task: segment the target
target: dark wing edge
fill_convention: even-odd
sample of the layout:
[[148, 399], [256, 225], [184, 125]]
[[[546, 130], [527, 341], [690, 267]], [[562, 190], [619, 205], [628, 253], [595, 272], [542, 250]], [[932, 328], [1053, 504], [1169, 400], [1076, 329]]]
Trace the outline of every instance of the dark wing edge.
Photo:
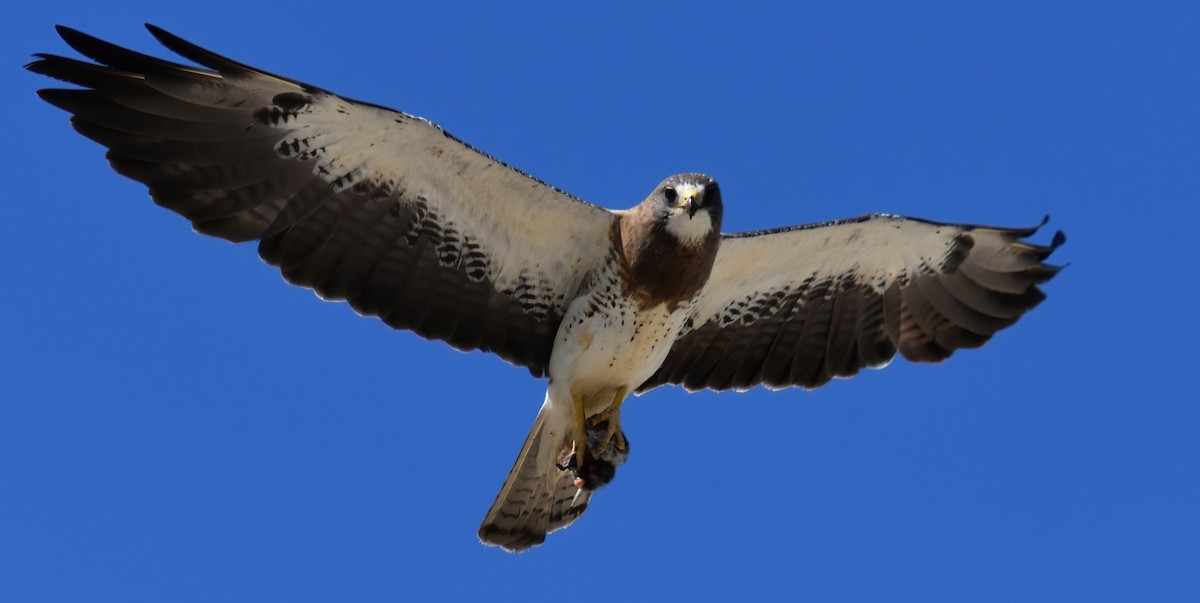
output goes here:
[[153, 201], [186, 217], [198, 232], [235, 242], [258, 240], [260, 257], [281, 269], [287, 282], [312, 289], [325, 300], [347, 301], [357, 312], [461, 349], [489, 351], [540, 376], [545, 372], [558, 322], [586, 275], [607, 252], [611, 212], [586, 203], [475, 150], [427, 120], [378, 106], [344, 99], [316, 87], [276, 76], [205, 50], [149, 24], [150, 33], [170, 49], [208, 69], [174, 63], [133, 51], [59, 25], [64, 41], [95, 63], [49, 54], [37, 54], [27, 69], [83, 88], [39, 90], [39, 97], [71, 114], [75, 130], [108, 148], [107, 158], [116, 172], [148, 185]]
[[711, 276], [682, 332], [661, 367], [638, 391], [645, 391], [664, 384], [679, 384], [690, 390], [745, 390], [756, 386], [817, 388], [834, 378], [850, 378], [862, 369], [886, 366], [898, 352], [912, 362], [940, 362], [958, 349], [979, 347], [1045, 299], [1038, 285], [1052, 279], [1062, 268], [1043, 262], [1067, 237], [1059, 230], [1047, 246], [1024, 241], [1041, 227], [1009, 228], [948, 224], [876, 213], [841, 221], [725, 236]]

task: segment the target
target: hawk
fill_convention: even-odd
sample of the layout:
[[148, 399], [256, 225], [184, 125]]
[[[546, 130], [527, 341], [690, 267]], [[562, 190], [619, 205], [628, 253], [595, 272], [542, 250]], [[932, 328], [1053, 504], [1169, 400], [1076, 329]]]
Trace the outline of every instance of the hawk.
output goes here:
[[911, 361], [938, 362], [960, 348], [976, 348], [1045, 299], [1038, 286], [1060, 270], [1043, 262], [1066, 239], [1060, 231], [1046, 247], [1025, 241], [1037, 228], [999, 228], [942, 223], [883, 214], [758, 232], [722, 234], [723, 198], [716, 180], [695, 172], [668, 177], [630, 210], [611, 211], [585, 202], [482, 153], [426, 119], [344, 97], [228, 59], [148, 24], [149, 31], [169, 49], [203, 67], [182, 65], [132, 51], [62, 26], [57, 30], [67, 44], [94, 62], [38, 53], [28, 69], [79, 87], [38, 91], [42, 99], [70, 113], [75, 130], [104, 146], [114, 171], [145, 184], [156, 203], [182, 215], [201, 233], [236, 242], [257, 240], [261, 259], [279, 268], [288, 283], [312, 289], [323, 299], [345, 301], [358, 313], [464, 350], [485, 350], [548, 380], [546, 396], [512, 469], [478, 531], [481, 542], [518, 552], [542, 543], [548, 533], [573, 523], [630, 454], [619, 415], [627, 396], [671, 383], [697, 389], [810, 388], [888, 364], [897, 352]]

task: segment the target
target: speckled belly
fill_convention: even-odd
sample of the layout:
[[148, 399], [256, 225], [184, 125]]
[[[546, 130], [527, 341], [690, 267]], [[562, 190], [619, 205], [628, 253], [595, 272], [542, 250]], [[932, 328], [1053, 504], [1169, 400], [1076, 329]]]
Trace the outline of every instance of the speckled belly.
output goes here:
[[550, 375], [553, 380], [565, 380], [572, 396], [585, 396], [588, 415], [601, 411], [611, 403], [613, 393], [622, 386], [631, 392], [650, 377], [663, 362], [687, 314], [686, 306], [669, 313], [665, 305], [641, 310], [625, 298], [617, 296], [613, 305], [602, 305], [589, 298], [582, 298], [573, 303], [559, 330], [550, 363]]

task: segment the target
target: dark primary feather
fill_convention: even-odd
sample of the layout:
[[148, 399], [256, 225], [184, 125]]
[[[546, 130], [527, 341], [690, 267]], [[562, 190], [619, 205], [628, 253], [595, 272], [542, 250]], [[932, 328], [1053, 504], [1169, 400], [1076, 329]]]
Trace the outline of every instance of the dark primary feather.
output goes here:
[[[566, 305], [591, 267], [588, 256], [601, 259], [613, 214], [582, 202], [472, 149], [424, 119], [337, 97], [317, 87], [276, 76], [210, 52], [155, 27], [147, 26], [163, 45], [211, 70], [178, 64], [132, 51], [62, 26], [57, 29], [67, 44], [97, 63], [40, 53], [27, 69], [83, 88], [39, 90], [40, 97], [72, 114], [72, 125], [83, 135], [107, 147], [114, 170], [147, 185], [155, 202], [188, 218], [198, 232], [237, 242], [258, 240], [261, 258], [280, 268], [288, 282], [313, 289], [324, 299], [347, 301], [356, 311], [465, 350], [489, 350], [539, 376], [545, 372], [554, 336]], [[538, 219], [554, 223], [579, 249], [571, 258], [529, 234]]]
[[850, 377], [864, 367], [880, 367], [898, 352], [910, 361], [941, 362], [957, 349], [979, 347], [1045, 298], [1037, 285], [1051, 279], [1060, 268], [1042, 263], [1066, 238], [1059, 231], [1047, 247], [1022, 241], [1037, 229], [1008, 229], [936, 223], [879, 214], [844, 221], [724, 237], [711, 278], [701, 295], [701, 303], [659, 370], [639, 390], [644, 391], [663, 384], [680, 384], [689, 389], [747, 389], [755, 386], [816, 388], [836, 377]]

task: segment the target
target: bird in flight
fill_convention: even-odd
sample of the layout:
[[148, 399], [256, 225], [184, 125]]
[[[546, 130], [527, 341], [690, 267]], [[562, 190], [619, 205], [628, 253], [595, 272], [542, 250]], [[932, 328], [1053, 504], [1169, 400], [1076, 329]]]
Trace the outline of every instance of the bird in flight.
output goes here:
[[619, 418], [626, 397], [672, 383], [689, 389], [810, 388], [888, 364], [897, 352], [911, 361], [938, 362], [960, 348], [976, 348], [1045, 299], [1038, 287], [1061, 269], [1043, 262], [1066, 239], [1059, 231], [1045, 247], [1025, 241], [1037, 228], [1001, 228], [943, 223], [883, 214], [757, 232], [722, 234], [723, 198], [716, 180], [704, 174], [670, 175], [631, 209], [612, 211], [587, 203], [482, 153], [426, 119], [356, 100], [242, 64], [147, 24], [161, 44], [201, 67], [179, 64], [132, 51], [68, 28], [57, 28], [65, 42], [91, 61], [39, 53], [26, 68], [78, 87], [39, 90], [40, 98], [70, 113], [74, 129], [104, 146], [114, 171], [145, 184], [154, 202], [184, 216], [198, 232], [235, 242], [257, 241], [261, 259], [279, 268], [288, 283], [312, 289], [324, 300], [346, 301], [356, 312], [463, 350], [485, 350], [548, 380], [544, 402], [511, 470], [478, 531], [482, 543], [523, 552], [578, 518], [631, 452]]

